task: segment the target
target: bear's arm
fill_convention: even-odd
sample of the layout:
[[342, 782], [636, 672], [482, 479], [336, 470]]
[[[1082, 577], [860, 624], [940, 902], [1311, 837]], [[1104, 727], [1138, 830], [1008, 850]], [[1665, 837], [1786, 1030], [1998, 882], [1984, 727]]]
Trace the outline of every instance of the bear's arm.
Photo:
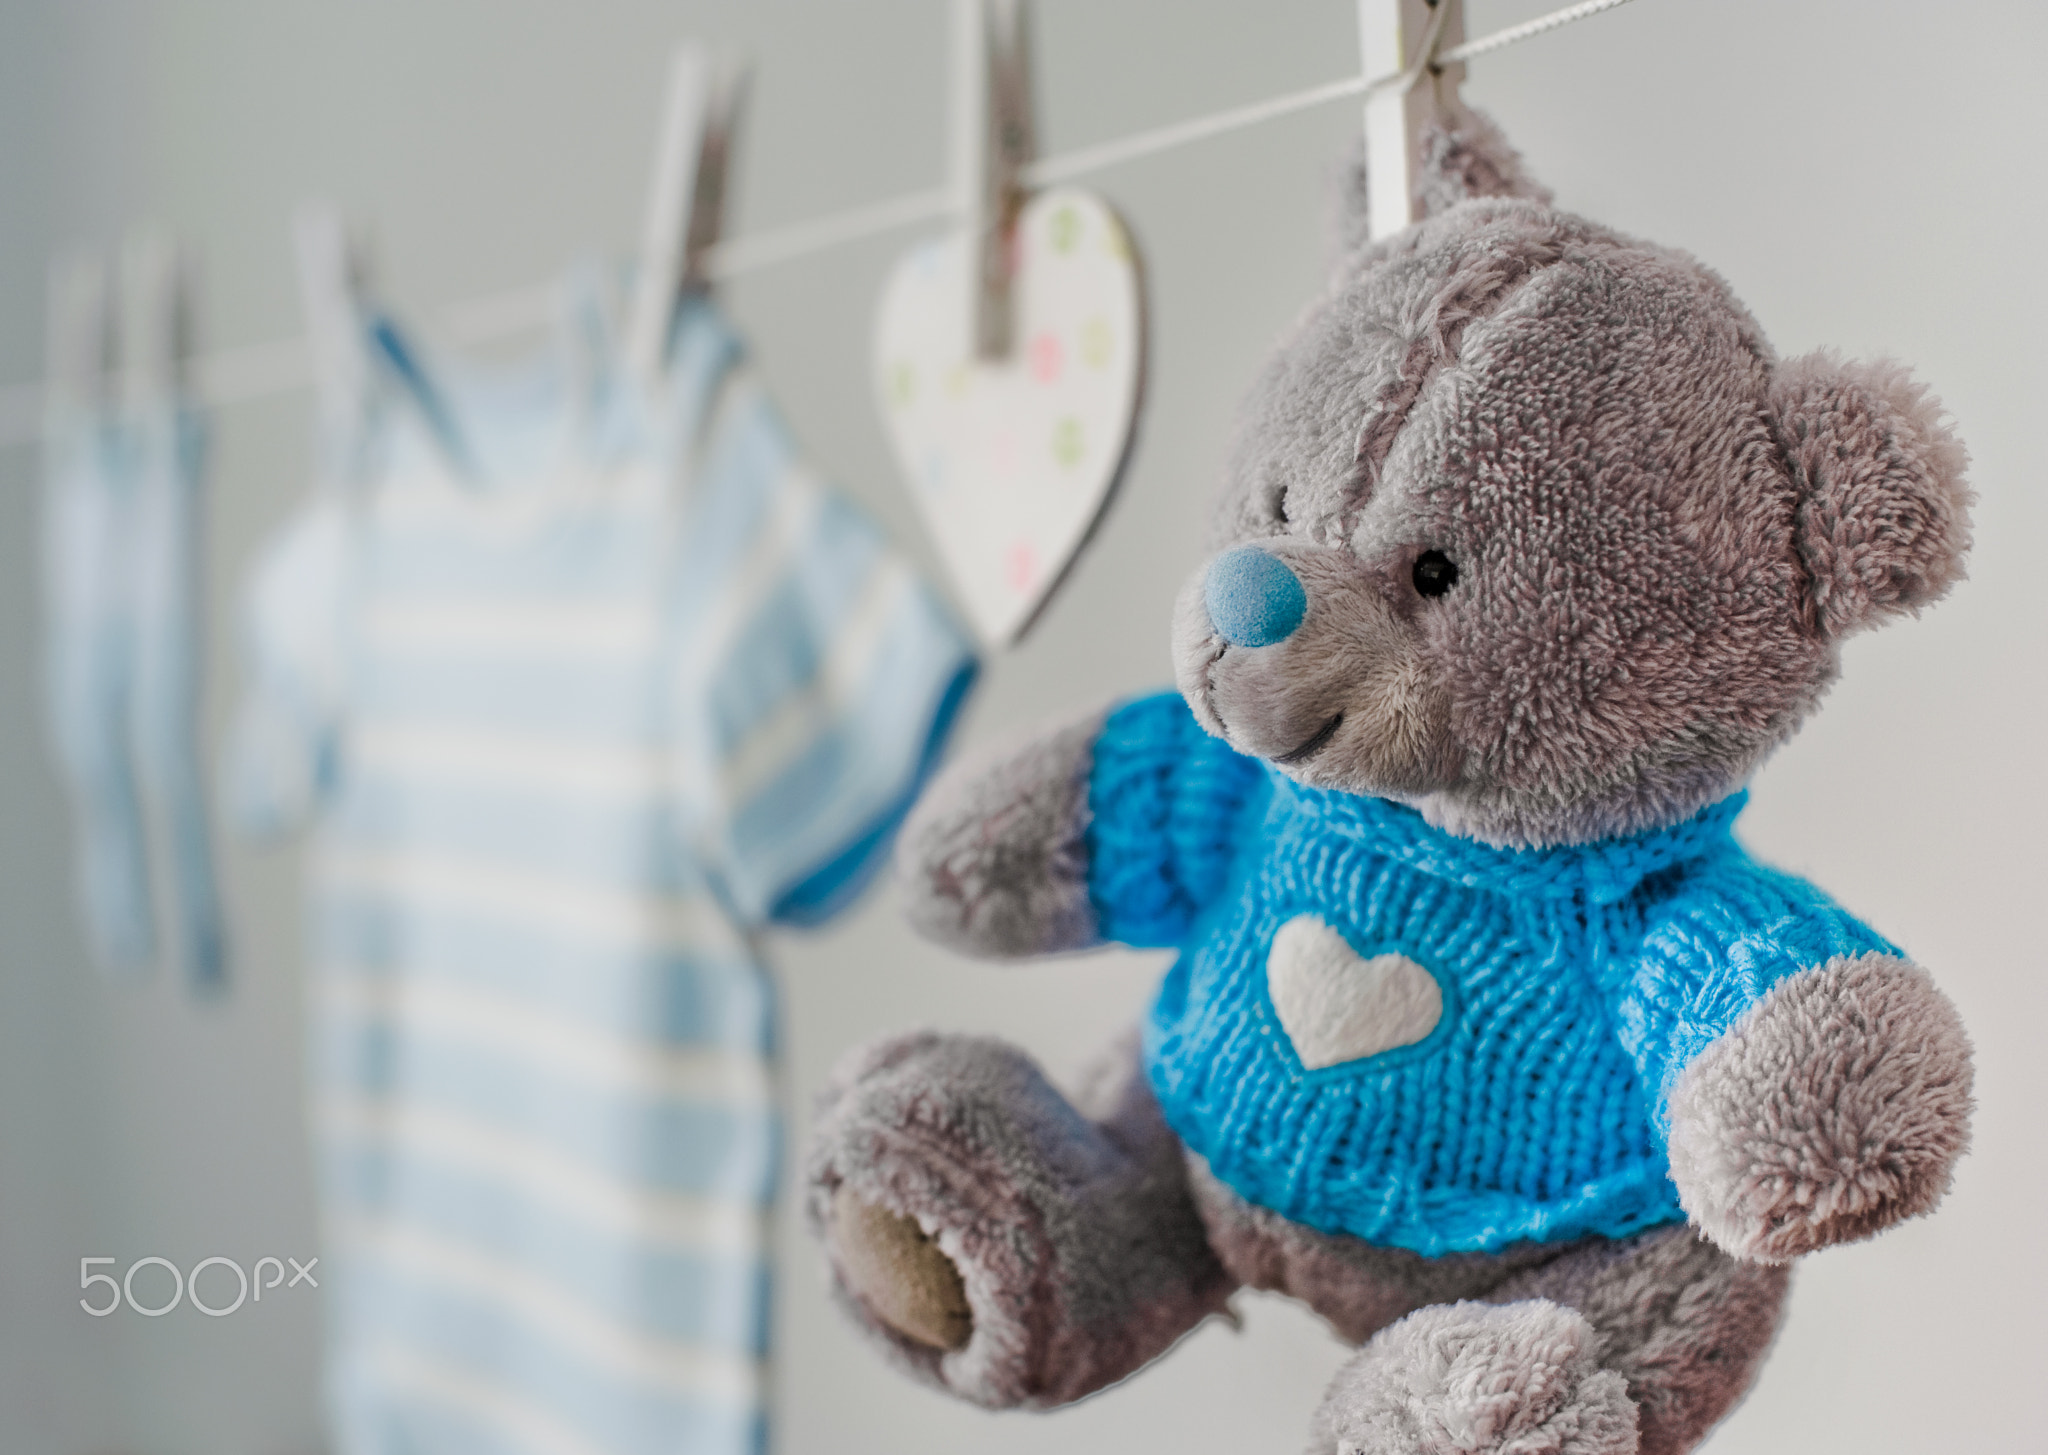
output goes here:
[[1104, 939], [1136, 947], [1174, 946], [1186, 939], [1197, 916], [1219, 895], [1245, 839], [1248, 815], [1269, 785], [1263, 768], [1202, 728], [1178, 693], [1165, 693], [1127, 703], [1110, 714], [1095, 747], [1089, 790], [1090, 821], [1087, 833], [1090, 896]]
[[1729, 1252], [1755, 1261], [1780, 1262], [1821, 1247], [1868, 1237], [1897, 1221], [1930, 1210], [1942, 1194], [1968, 1137], [1970, 1050], [1954, 1009], [1922, 969], [1807, 883], [1732, 856], [1695, 871], [1652, 920], [1620, 1004], [1621, 1039], [1642, 1072], [1682, 1204], [1696, 1225]]
[[1028, 741], [965, 761], [940, 776], [916, 807], [898, 844], [898, 876], [906, 911], [920, 933], [975, 955], [1008, 958], [1082, 949], [1108, 941], [1143, 947], [1176, 944], [1226, 877], [1246, 805], [1265, 783], [1260, 768], [1202, 730], [1178, 695], [1169, 693], [1133, 701]]

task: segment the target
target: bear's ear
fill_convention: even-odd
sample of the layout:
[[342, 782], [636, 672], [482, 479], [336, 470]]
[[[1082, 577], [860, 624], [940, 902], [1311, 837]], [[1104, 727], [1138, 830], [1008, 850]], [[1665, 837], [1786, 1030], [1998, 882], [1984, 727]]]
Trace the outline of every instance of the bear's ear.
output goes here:
[[1779, 364], [1769, 385], [1768, 404], [1796, 489], [1794, 541], [1807, 578], [1806, 612], [1812, 629], [1837, 639], [1894, 614], [1912, 613], [1940, 598], [1962, 575], [1970, 538], [1967, 451], [1950, 428], [1940, 403], [1900, 365], [1889, 361], [1851, 362], [1821, 351]]
[[[1421, 138], [1421, 164], [1416, 186], [1423, 217], [1433, 216], [1462, 201], [1483, 197], [1525, 198], [1549, 204], [1553, 194], [1528, 174], [1521, 157], [1498, 126], [1485, 114], [1452, 99], [1428, 125]], [[1364, 142], [1362, 137], [1354, 142], [1337, 189], [1337, 227], [1339, 248], [1346, 255], [1367, 243], [1370, 233]]]

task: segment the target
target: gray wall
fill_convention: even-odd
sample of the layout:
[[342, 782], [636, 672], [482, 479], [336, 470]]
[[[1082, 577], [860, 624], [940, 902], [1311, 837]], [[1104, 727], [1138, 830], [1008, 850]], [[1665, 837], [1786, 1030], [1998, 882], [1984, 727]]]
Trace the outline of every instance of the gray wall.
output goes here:
[[[1932, 966], [1972, 1025], [1981, 1061], [1976, 1147], [1940, 1216], [1804, 1266], [1788, 1329], [1757, 1394], [1713, 1443], [1730, 1451], [2020, 1449], [2040, 1442], [2031, 1389], [2048, 1336], [2048, 1264], [2037, 1233], [2048, 1189], [2037, 1110], [2048, 1093], [2041, 941], [2047, 638], [2032, 559], [2046, 528], [2037, 419], [2048, 314], [2039, 265], [2048, 12], [2012, 0], [1963, 12], [1919, 0], [1650, 0], [1474, 65], [1468, 95], [1494, 110], [1568, 206], [1695, 252], [1725, 271], [1787, 354], [1826, 344], [1908, 358], [1949, 402], [1973, 451], [1981, 500], [1974, 580], [1930, 616], [1855, 644], [1828, 710], [1765, 772], [1743, 826], [1755, 849], [1822, 882]], [[375, 226], [389, 291], [417, 312], [544, 277], [579, 251], [632, 240], [665, 50], [687, 31], [743, 43], [760, 65], [740, 161], [740, 230], [930, 185], [943, 163], [941, 1], [697, 3], [97, 3], [15, 0], [0, 9], [0, 383], [35, 376], [45, 254], [155, 215], [201, 246], [210, 280], [205, 326], [217, 344], [285, 337], [298, 328], [285, 224], [299, 198], [326, 193]], [[317, 1450], [315, 1301], [280, 1297], [227, 1318], [89, 1319], [76, 1308], [78, 1257], [307, 1255], [317, 1244], [301, 1134], [296, 869], [291, 853], [228, 855], [240, 984], [226, 1005], [195, 1008], [168, 982], [119, 993], [90, 976], [68, 905], [68, 828], [37, 729], [33, 450], [0, 454], [0, 1448], [26, 1455], [150, 1452], [262, 1455]], [[1323, 256], [1323, 176], [1356, 120], [1345, 104], [1100, 177], [1134, 225], [1149, 263], [1154, 371], [1135, 473], [1085, 566], [1026, 647], [995, 664], [972, 710], [970, 738], [1164, 680], [1167, 602], [1193, 559], [1233, 400], [1265, 347], [1315, 289]], [[1210, 1327], [1128, 1388], [1056, 1417], [992, 1417], [945, 1403], [883, 1372], [824, 1302], [816, 1254], [785, 1216], [778, 1413], [783, 1451], [1291, 1451], [1341, 1350], [1296, 1308], [1248, 1297], [1244, 1332]], [[913, 942], [881, 894], [830, 933], [779, 943], [793, 1094], [803, 1102], [845, 1045], [913, 1022], [1003, 1031], [1067, 1071], [1138, 1011], [1161, 961], [1122, 953], [995, 971]], [[1041, 0], [1039, 50], [1044, 146], [1055, 150], [1345, 74], [1356, 62], [1343, 1]], [[866, 397], [867, 328], [877, 285], [900, 237], [758, 275], [728, 292], [787, 411], [813, 451], [906, 539], [915, 532]], [[220, 417], [212, 536], [216, 727], [233, 692], [229, 608], [249, 552], [294, 506], [306, 471], [303, 398], [234, 406]], [[1543, 0], [1469, 0], [1475, 32], [1540, 12]]]

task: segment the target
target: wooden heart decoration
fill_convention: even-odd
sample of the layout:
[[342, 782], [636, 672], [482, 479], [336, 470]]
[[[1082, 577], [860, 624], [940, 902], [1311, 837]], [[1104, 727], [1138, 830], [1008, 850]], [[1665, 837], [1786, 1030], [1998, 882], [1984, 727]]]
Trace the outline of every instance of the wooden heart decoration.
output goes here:
[[1291, 918], [1276, 934], [1268, 956], [1268, 985], [1272, 1005], [1305, 1069], [1316, 1070], [1421, 1042], [1435, 1030], [1443, 1015], [1443, 990], [1434, 977], [1411, 958], [1395, 953], [1362, 958], [1339, 933], [1311, 914]]
[[1107, 202], [1087, 191], [1062, 187], [1033, 196], [1018, 219], [1013, 297], [1016, 345], [1007, 359], [982, 361], [972, 354], [970, 245], [966, 232], [926, 241], [897, 262], [882, 295], [874, 350], [875, 382], [892, 444], [941, 557], [982, 640], [992, 649], [1014, 642], [1033, 621], [1090, 533], [1125, 467], [1142, 390], [1144, 338], [1141, 272], [1128, 232]]

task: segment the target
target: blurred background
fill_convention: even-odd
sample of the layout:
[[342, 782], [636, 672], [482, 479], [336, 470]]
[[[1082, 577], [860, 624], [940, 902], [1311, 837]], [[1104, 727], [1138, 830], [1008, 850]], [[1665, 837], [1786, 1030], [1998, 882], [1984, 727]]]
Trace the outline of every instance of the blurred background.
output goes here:
[[[1979, 1048], [1976, 1145], [1940, 1215], [1802, 1265], [1786, 1331], [1756, 1393], [1710, 1443], [1716, 1453], [2039, 1448], [2034, 1379], [2048, 1338], [2043, 959], [2048, 623], [2030, 562], [2048, 534], [2040, 408], [2048, 330], [2039, 152], [2048, 141], [2048, 11], [2013, 0], [1961, 9], [1918, 0], [1647, 0], [1473, 63], [1465, 96], [1494, 114], [1566, 207], [1697, 254], [1728, 277], [1785, 355], [1825, 345], [1908, 360], [1959, 420], [1980, 498], [1973, 578], [1928, 616], [1854, 642], [1829, 706], [1764, 773], [1742, 827], [1755, 852], [1815, 879], [1927, 964], [1959, 1004]], [[668, 51], [688, 34], [739, 45], [757, 67], [735, 161], [730, 236], [937, 184], [947, 161], [943, 0], [546, 3], [542, 0], [7, 2], [0, 6], [0, 387], [40, 375], [45, 262], [59, 248], [113, 242], [131, 221], [160, 219], [198, 250], [206, 347], [292, 338], [301, 328], [287, 224], [302, 199], [325, 195], [372, 228], [382, 290], [429, 333], [450, 304], [547, 279], [578, 254], [633, 246]], [[124, 990], [91, 973], [72, 904], [68, 812], [49, 761], [38, 694], [37, 448], [0, 448], [0, 1447], [12, 1455], [287, 1455], [320, 1450], [318, 1296], [277, 1297], [227, 1318], [89, 1318], [78, 1309], [79, 1258], [307, 1256], [318, 1249], [302, 1095], [299, 869], [294, 852], [224, 844], [238, 984], [221, 1004], [194, 1004], [173, 976]], [[1326, 259], [1326, 181], [1360, 114], [1343, 103], [1095, 176], [1136, 232], [1151, 291], [1151, 369], [1135, 464], [1093, 547], [1025, 645], [989, 664], [962, 742], [1166, 681], [1168, 605], [1195, 559], [1235, 400], [1267, 348], [1314, 293]], [[1126, 1386], [1057, 1416], [986, 1416], [889, 1374], [825, 1300], [821, 1259], [787, 1206], [780, 1215], [774, 1422], [780, 1452], [1292, 1452], [1343, 1350], [1302, 1310], [1246, 1295], [1242, 1331], [1212, 1325]], [[1138, 1013], [1162, 961], [1118, 952], [999, 971], [913, 940], [883, 889], [826, 932], [775, 938], [789, 1098], [802, 1108], [845, 1047], [914, 1024], [1002, 1032], [1068, 1073]], [[1046, 154], [1356, 72], [1354, 14], [1345, 0], [1040, 0], [1035, 12], [1039, 148]], [[914, 230], [752, 274], [724, 291], [768, 381], [809, 451], [934, 571], [869, 399], [868, 335], [879, 282]], [[230, 406], [218, 415], [207, 545], [214, 733], [237, 692], [232, 610], [250, 553], [299, 503], [309, 475], [308, 400], [292, 393]], [[1544, 12], [1544, 0], [1468, 0], [1473, 35]]]

